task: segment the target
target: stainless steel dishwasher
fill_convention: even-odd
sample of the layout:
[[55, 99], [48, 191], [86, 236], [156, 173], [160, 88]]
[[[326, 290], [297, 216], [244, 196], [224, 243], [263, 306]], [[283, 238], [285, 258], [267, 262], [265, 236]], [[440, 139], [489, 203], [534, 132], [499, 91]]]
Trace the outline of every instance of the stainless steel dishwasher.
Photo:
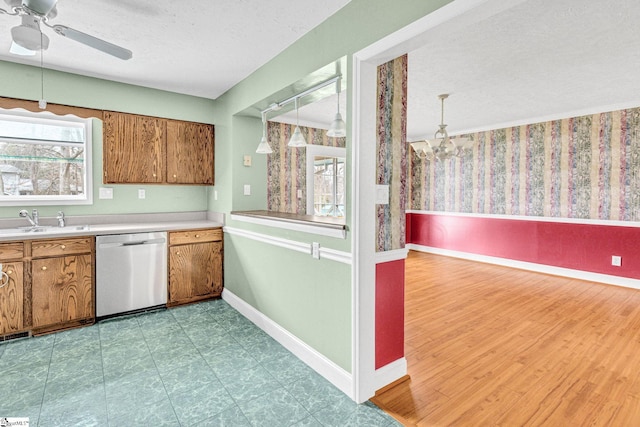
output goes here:
[[167, 300], [167, 232], [152, 232], [129, 234], [96, 236], [96, 317], [102, 317], [139, 310], [166, 304]]

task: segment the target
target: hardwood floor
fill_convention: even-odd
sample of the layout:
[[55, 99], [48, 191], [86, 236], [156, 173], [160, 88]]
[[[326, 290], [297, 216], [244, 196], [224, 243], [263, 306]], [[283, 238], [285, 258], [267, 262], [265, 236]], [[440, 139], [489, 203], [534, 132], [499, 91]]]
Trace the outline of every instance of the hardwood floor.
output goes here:
[[406, 264], [405, 351], [410, 379], [378, 394], [372, 401], [406, 425], [433, 426], [640, 426], [640, 291], [411, 251]]

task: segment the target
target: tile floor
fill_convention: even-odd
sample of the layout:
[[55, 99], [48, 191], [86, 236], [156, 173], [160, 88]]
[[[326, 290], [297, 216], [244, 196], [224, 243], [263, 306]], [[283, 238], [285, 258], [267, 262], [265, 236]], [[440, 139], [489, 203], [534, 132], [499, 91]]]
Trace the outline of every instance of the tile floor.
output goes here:
[[396, 421], [371, 403], [357, 405], [222, 300], [214, 300], [192, 305], [104, 321], [92, 326], [34, 338], [18, 340], [0, 344], [0, 417], [29, 417], [31, 426], [270, 426], [398, 426]]

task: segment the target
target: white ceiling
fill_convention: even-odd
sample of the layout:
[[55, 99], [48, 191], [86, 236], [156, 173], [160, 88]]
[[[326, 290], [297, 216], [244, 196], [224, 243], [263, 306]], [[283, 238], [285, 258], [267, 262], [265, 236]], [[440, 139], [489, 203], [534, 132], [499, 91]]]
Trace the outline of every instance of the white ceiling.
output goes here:
[[[456, 0], [456, 4], [476, 3], [481, 5], [419, 36], [404, 49], [409, 52], [408, 111], [407, 132], [409, 141], [432, 136], [440, 120], [439, 93], [450, 93], [445, 105], [445, 120], [452, 134], [625, 107], [640, 105], [640, 32], [640, 3], [636, 0], [611, 0], [607, 2], [576, 0]], [[270, 0], [217, 0], [190, 2], [115, 0], [59, 0], [58, 16], [53, 22], [67, 25], [130, 49], [134, 55], [130, 62], [116, 59], [49, 32], [52, 44], [44, 54], [45, 67], [214, 99], [272, 58], [304, 34], [344, 6], [349, 0]], [[301, 122], [328, 127], [335, 114], [336, 99], [329, 98], [299, 109]], [[26, 60], [9, 54], [10, 28], [18, 23], [17, 17], [0, 15], [0, 59], [39, 65], [39, 58]], [[275, 120], [295, 121], [295, 114], [289, 114]], [[341, 99], [341, 110], [345, 112], [345, 99]]]
[[[640, 20], [640, 3], [636, 0], [616, 0], [605, 2], [574, 0], [488, 0], [478, 7], [426, 32], [408, 44], [404, 51], [409, 51], [408, 68], [407, 139], [411, 141], [432, 137], [440, 120], [439, 94], [447, 93], [451, 95], [445, 102], [444, 118], [450, 133], [454, 134], [546, 120], [640, 105], [640, 35], [638, 24]], [[300, 123], [324, 121], [327, 128], [335, 113], [335, 99], [329, 99], [323, 104], [305, 106], [300, 111]], [[283, 120], [291, 122], [292, 115]]]
[[[196, 1], [146, 0], [59, 0], [57, 17], [50, 23], [65, 25], [100, 38], [133, 51], [133, 59], [125, 61], [110, 56], [58, 35], [43, 26], [43, 32], [50, 37], [50, 46], [44, 53], [44, 67], [95, 77], [214, 99], [259, 68], [302, 36], [347, 4], [350, 0], [231, 0], [202, 0]], [[39, 55], [29, 58], [8, 54], [11, 43], [10, 29], [20, 23], [19, 17], [0, 14], [0, 60], [40, 65]], [[0, 8], [7, 9], [6, 3], [0, 0]]]

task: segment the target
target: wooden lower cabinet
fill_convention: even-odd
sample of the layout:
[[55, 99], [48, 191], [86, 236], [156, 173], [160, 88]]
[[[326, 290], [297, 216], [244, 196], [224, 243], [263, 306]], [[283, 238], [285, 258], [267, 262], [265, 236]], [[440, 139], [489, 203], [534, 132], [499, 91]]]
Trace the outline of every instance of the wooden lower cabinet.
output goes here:
[[24, 275], [24, 268], [22, 260], [11, 262], [2, 262], [2, 272], [6, 274], [0, 278], [0, 336], [21, 331], [24, 329], [23, 318], [24, 292], [24, 283], [23, 279]]
[[223, 252], [222, 233], [221, 229], [211, 229], [207, 230], [194, 230], [174, 232], [169, 233], [169, 272], [168, 306], [183, 304], [220, 296], [223, 288], [222, 260]]
[[23, 331], [25, 329], [24, 318], [25, 287], [24, 274], [24, 242], [11, 242], [9, 243], [0, 243], [0, 257], [1, 271], [5, 274], [0, 274], [0, 336], [8, 335]]
[[32, 281], [31, 289], [32, 323], [31, 327], [35, 333], [47, 332], [92, 323], [95, 319], [94, 284], [94, 241], [92, 237], [75, 238], [37, 241], [32, 242], [32, 259], [31, 263]]
[[72, 256], [39, 259], [32, 262], [33, 279], [32, 292], [33, 328], [39, 328], [69, 322], [85, 320], [93, 317], [92, 264], [91, 255], [76, 255]]

